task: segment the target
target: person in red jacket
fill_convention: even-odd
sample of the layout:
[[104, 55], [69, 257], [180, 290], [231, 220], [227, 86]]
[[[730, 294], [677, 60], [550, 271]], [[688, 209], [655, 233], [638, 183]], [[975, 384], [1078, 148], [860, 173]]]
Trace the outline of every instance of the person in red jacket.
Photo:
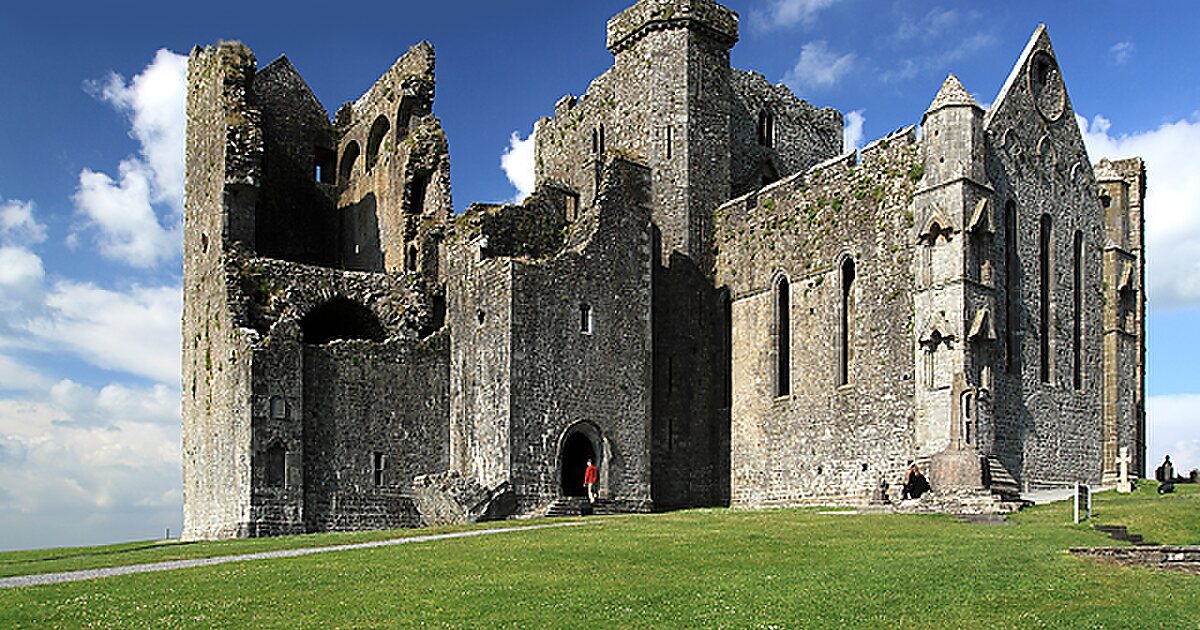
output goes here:
[[594, 503], [596, 500], [595, 485], [598, 480], [598, 470], [591, 459], [588, 459], [584, 473], [584, 483], [587, 489], [589, 501]]

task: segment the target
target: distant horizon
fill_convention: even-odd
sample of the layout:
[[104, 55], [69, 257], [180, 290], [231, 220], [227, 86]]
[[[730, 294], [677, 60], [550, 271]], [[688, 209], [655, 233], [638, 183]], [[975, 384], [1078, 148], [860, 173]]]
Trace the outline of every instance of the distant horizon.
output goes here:
[[[295, 3], [243, 6], [221, 0], [195, 11], [137, 0], [120, 9], [80, 3], [64, 21], [62, 6], [16, 4], [0, 27], [0, 55], [7, 96], [0, 105], [0, 286], [0, 533], [0, 549], [27, 549], [144, 540], [181, 530], [180, 379], [181, 240], [186, 55], [192, 47], [229, 39], [244, 41], [265, 65], [285, 52], [330, 114], [360, 96], [409, 46], [428, 39], [437, 49], [438, 92], [434, 107], [448, 135], [455, 209], [479, 200], [512, 201], [532, 188], [532, 125], [565, 93], [579, 94], [612, 63], [604, 43], [604, 24], [633, 0], [607, 0], [570, 7], [532, 0], [482, 5], [450, 2], [410, 7], [379, 3], [343, 20]], [[1133, 11], [1112, 0], [1093, 3], [1088, 11], [1024, 0], [982, 10], [962, 0], [913, 10], [898, 2], [859, 0], [747, 0], [724, 3], [741, 14], [741, 39], [731, 55], [733, 64], [789, 86], [800, 98], [844, 112], [846, 148], [859, 148], [897, 128], [917, 123], [948, 73], [954, 73], [985, 108], [994, 100], [1036, 24], [1046, 23], [1093, 162], [1139, 155], [1147, 161], [1147, 477], [1169, 452], [1179, 476], [1200, 467], [1200, 384], [1193, 369], [1200, 339], [1200, 167], [1189, 156], [1200, 143], [1200, 69], [1196, 65], [1200, 5]]]

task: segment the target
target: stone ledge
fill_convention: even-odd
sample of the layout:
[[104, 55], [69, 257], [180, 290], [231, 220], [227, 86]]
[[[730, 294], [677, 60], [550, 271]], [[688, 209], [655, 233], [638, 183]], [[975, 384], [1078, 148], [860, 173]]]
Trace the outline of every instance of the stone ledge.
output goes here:
[[1174, 570], [1200, 575], [1200, 546], [1131, 546], [1129, 547], [1082, 547], [1069, 549], [1069, 553], [1075, 556], [1124, 565]]

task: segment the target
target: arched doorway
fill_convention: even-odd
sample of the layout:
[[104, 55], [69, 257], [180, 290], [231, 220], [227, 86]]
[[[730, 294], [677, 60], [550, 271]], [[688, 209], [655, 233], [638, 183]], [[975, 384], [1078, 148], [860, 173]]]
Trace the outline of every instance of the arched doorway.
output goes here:
[[600, 465], [596, 448], [591, 439], [581, 431], [574, 431], [564, 440], [561, 453], [561, 493], [565, 496], [588, 496], [583, 481], [585, 468], [588, 460], [592, 460], [595, 465]]

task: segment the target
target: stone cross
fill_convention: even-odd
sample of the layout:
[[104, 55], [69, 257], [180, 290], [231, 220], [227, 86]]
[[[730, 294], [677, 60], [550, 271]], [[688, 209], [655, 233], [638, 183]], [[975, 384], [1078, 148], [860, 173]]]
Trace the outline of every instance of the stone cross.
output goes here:
[[1129, 464], [1132, 462], [1128, 452], [1128, 447], [1121, 447], [1117, 458], [1119, 469], [1119, 477], [1116, 490], [1120, 493], [1128, 493], [1132, 491], [1133, 486], [1129, 478]]

